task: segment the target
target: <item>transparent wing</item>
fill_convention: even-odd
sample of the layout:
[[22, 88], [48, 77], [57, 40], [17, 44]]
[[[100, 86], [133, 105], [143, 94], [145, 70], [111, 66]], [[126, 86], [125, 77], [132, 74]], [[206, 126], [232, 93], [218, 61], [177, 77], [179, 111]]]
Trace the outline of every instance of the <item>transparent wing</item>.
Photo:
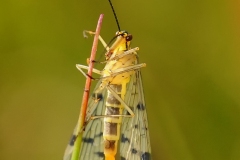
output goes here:
[[[89, 119], [93, 116], [102, 115], [104, 115], [105, 107], [105, 101], [106, 93], [106, 89], [104, 89], [101, 94], [99, 92], [98, 97], [99, 101], [96, 102], [91, 96], [89, 99], [87, 111], [86, 118], [87, 125], [83, 132], [82, 141], [79, 160], [102, 160], [104, 159], [103, 148], [103, 119], [99, 118], [92, 120]], [[78, 134], [75, 126], [75, 129], [69, 144], [67, 147], [66, 152], [65, 150], [64, 160], [70, 160], [71, 158], [74, 143]], [[98, 88], [101, 82], [102, 81], [99, 81], [95, 88], [93, 92]]]
[[[132, 118], [123, 117], [121, 132], [120, 155], [122, 160], [150, 160], [151, 158], [150, 138], [149, 137], [147, 115], [145, 105], [143, 90], [141, 75], [140, 70], [137, 70], [131, 77], [124, 100], [133, 111], [135, 116]], [[103, 147], [103, 118], [97, 118], [93, 120], [89, 120], [93, 116], [104, 115], [105, 109], [106, 88], [104, 88], [101, 94], [97, 95], [100, 100], [97, 103], [91, 96], [88, 103], [86, 122], [89, 122], [84, 130], [79, 160], [104, 160]], [[73, 149], [74, 142], [78, 134], [75, 129], [72, 138], [65, 152], [64, 160], [70, 160]], [[93, 93], [99, 88], [101, 81], [99, 81], [94, 90]], [[129, 113], [125, 110], [124, 110], [123, 114], [125, 115]]]
[[[131, 118], [123, 117], [121, 132], [120, 155], [122, 160], [150, 160], [151, 158], [151, 150], [149, 133], [148, 128], [148, 124], [146, 108], [144, 98], [143, 88], [142, 83], [141, 74], [140, 70], [137, 70], [132, 76], [128, 86], [127, 92], [125, 98], [125, 102], [130, 106], [133, 111], [135, 115], [133, 118]], [[128, 114], [128, 112], [124, 110], [124, 114]]]

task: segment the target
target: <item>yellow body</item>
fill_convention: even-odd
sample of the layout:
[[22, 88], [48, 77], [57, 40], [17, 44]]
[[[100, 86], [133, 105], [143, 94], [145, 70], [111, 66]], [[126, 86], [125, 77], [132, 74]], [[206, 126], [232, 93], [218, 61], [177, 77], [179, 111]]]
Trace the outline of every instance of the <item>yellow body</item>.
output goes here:
[[[123, 101], [126, 93], [126, 86], [130, 79], [130, 77], [134, 72], [135, 71], [130, 71], [119, 74], [115, 76], [111, 76], [111, 74], [115, 71], [120, 69], [124, 69], [126, 67], [132, 66], [136, 60], [136, 55], [128, 55], [123, 57], [119, 59], [114, 60], [114, 57], [116, 57], [123, 53], [129, 49], [130, 41], [127, 41], [126, 38], [129, 35], [125, 32], [118, 32], [117, 38], [115, 42], [106, 54], [108, 61], [105, 67], [102, 72], [104, 74], [102, 75], [103, 79], [99, 89], [101, 89], [110, 84], [113, 88], [118, 86], [122, 86], [120, 90], [116, 89], [115, 92], [120, 96]], [[104, 151], [105, 159], [108, 160], [113, 160], [116, 158], [114, 158], [117, 152], [117, 146], [120, 136], [120, 129], [122, 120], [121, 116], [117, 117], [105, 117], [104, 120], [103, 138], [104, 140]], [[108, 113], [107, 114], [108, 107], [112, 107], [118, 111], [117, 115], [121, 115], [124, 107], [122, 106], [123, 105], [116, 100], [114, 101], [118, 103], [117, 104], [111, 103], [106, 102], [106, 111], [105, 115], [112, 115]], [[107, 100], [108, 102], [108, 98], [110, 98], [114, 99], [111, 92], [109, 90]], [[115, 126], [115, 128], [108, 128], [112, 126], [108, 126], [111, 125]], [[116, 134], [111, 134], [110, 132], [114, 132]], [[109, 78], [104, 78], [104, 77], [108, 77]], [[113, 130], [114, 131], [109, 131], [109, 130]]]
[[[94, 91], [96, 100], [90, 99], [88, 107], [86, 120], [87, 124], [84, 129], [82, 145], [78, 159], [73, 160], [85, 160], [89, 159], [102, 160], [114, 160], [118, 149], [118, 143], [120, 143], [120, 157], [127, 160], [150, 160], [151, 155], [151, 151], [147, 120], [141, 77], [140, 69], [146, 66], [146, 63], [139, 64], [136, 51], [140, 50], [138, 47], [131, 49], [129, 47], [132, 37], [127, 32], [123, 31], [124, 32], [117, 32], [116, 39], [112, 46], [108, 48], [105, 42], [102, 42], [108, 51], [106, 54], [106, 65], [102, 71], [95, 69], [92, 71], [102, 76]], [[72, 147], [75, 143], [75, 139], [78, 135], [78, 133], [75, 129], [72, 138], [65, 152], [64, 160], [70, 160], [72, 153]], [[86, 76], [82, 70], [83, 69], [88, 69], [88, 67], [81, 65], [77, 65], [77, 68]], [[121, 137], [121, 141], [119, 142], [120, 137]]]

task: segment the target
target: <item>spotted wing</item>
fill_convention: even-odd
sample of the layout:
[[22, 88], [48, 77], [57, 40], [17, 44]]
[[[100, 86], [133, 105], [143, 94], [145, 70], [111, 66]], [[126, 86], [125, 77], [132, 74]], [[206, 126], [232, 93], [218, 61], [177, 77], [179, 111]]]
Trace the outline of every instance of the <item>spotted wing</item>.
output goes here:
[[[133, 111], [135, 115], [133, 118], [131, 118], [123, 117], [121, 132], [120, 155], [122, 160], [150, 160], [151, 158], [151, 150], [149, 133], [148, 128], [148, 124], [146, 108], [144, 98], [143, 88], [142, 83], [141, 74], [140, 70], [137, 70], [132, 76], [128, 86], [127, 92], [125, 98], [125, 102], [130, 106]], [[128, 112], [124, 110], [124, 114], [128, 114]]]
[[[79, 160], [102, 160], [104, 159], [103, 148], [103, 119], [101, 118], [97, 118], [93, 120], [90, 120], [91, 117], [99, 115], [104, 115], [105, 107], [105, 103], [106, 89], [104, 89], [101, 94], [98, 94], [98, 99], [100, 99], [96, 102], [91, 96], [89, 99], [86, 118], [86, 122], [88, 122], [83, 132], [82, 141]], [[75, 129], [73, 135], [68, 146], [67, 147], [66, 152], [65, 150], [64, 160], [70, 160], [72, 155], [74, 143], [78, 134], [75, 127]], [[93, 92], [98, 88], [101, 82], [99, 81], [95, 88]]]

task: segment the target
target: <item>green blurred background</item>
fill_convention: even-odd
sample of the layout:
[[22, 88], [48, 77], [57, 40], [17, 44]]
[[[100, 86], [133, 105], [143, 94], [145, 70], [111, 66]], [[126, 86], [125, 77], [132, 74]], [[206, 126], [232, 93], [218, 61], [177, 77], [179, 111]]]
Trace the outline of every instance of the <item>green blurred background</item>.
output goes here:
[[[213, 0], [190, 1], [164, 0], [147, 1], [133, 0], [112, 0], [122, 29], [127, 30], [133, 35], [132, 47], [140, 47], [139, 55], [141, 62], [147, 63], [147, 67], [142, 69], [152, 148], [153, 160], [240, 160], [240, 81], [239, 67], [240, 57], [240, 6], [238, 0], [223, 1]], [[76, 63], [85, 64], [90, 54], [93, 38], [83, 39], [82, 30], [95, 30], [100, 13], [105, 14], [101, 34], [108, 43], [118, 30], [111, 10], [107, 0], [75, 0], [69, 1], [27, 0], [23, 1], [11, 0], [1, 0], [0, 5], [0, 141], [0, 159], [37, 160], [57, 160], [62, 159], [63, 154], [78, 117], [85, 79], [75, 67]], [[98, 54], [99, 55], [103, 52], [100, 48]]]

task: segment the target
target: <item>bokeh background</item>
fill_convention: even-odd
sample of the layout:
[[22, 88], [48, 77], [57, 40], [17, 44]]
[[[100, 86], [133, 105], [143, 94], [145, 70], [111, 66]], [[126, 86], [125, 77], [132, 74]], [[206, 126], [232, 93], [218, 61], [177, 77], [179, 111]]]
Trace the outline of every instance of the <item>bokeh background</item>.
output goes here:
[[[239, 0], [203, 0], [199, 1], [155, 0], [150, 1], [130, 0], [112, 0], [122, 29], [127, 30], [133, 35], [132, 47], [140, 47], [139, 55], [141, 62], [147, 63], [147, 67], [142, 69], [152, 148], [153, 160], [240, 160], [240, 76], [239, 72], [240, 52], [240, 5]], [[101, 13], [105, 14], [101, 34], [108, 43], [117, 31], [117, 27], [111, 9], [107, 0], [72, 0], [68, 1], [28, 0], [23, 1], [11, 0], [1, 0], [0, 5], [0, 159], [37, 160], [57, 160], [62, 159], [63, 154], [78, 117], [85, 79], [79, 71], [75, 68], [75, 64], [86, 64], [86, 59], [90, 54], [93, 38], [83, 39], [82, 30], [95, 30], [98, 18]], [[100, 46], [98, 56], [102, 53], [103, 49]]]

